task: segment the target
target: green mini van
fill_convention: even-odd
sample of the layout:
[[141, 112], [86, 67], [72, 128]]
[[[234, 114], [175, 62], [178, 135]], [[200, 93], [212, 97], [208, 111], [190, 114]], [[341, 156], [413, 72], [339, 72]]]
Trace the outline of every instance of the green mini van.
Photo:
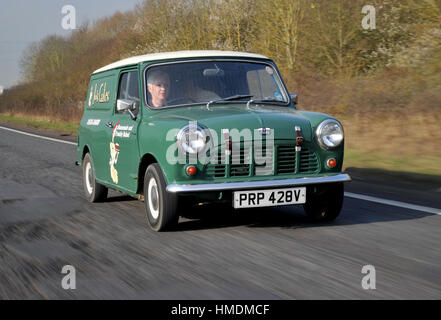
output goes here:
[[296, 110], [297, 96], [289, 94], [274, 62], [265, 56], [248, 53], [220, 51], [182, 51], [138, 56], [118, 61], [95, 71], [91, 76], [88, 94], [78, 134], [78, 163], [83, 169], [84, 192], [89, 201], [94, 202], [106, 199], [109, 187], [144, 201], [149, 225], [156, 231], [164, 230], [176, 224], [184, 209], [191, 210], [191, 205], [210, 204], [227, 204], [234, 209], [302, 204], [307, 215], [318, 221], [330, 221], [338, 216], [342, 208], [344, 193], [343, 182], [350, 181], [350, 177], [342, 172], [344, 141], [343, 128], [339, 121], [325, 114]]

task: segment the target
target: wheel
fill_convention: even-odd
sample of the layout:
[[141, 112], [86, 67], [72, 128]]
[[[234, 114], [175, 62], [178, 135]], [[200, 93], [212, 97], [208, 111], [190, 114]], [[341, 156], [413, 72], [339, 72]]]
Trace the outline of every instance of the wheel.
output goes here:
[[313, 188], [308, 188], [307, 193], [307, 202], [303, 206], [307, 216], [311, 218], [314, 222], [324, 222], [331, 221], [337, 218], [342, 208], [344, 195], [344, 188], [343, 183], [336, 183], [334, 184], [330, 184], [319, 188], [317, 187], [315, 194]]
[[170, 193], [166, 191], [166, 184], [160, 168], [158, 164], [154, 163], [147, 168], [144, 178], [144, 202], [149, 225], [155, 231], [163, 231], [171, 228], [177, 224], [179, 217], [177, 210], [178, 199], [176, 194]]
[[92, 161], [91, 157], [89, 153], [87, 153], [84, 158], [82, 163], [83, 175], [83, 185], [84, 191], [86, 198], [89, 202], [96, 202], [104, 200], [107, 198], [108, 188], [96, 182]]

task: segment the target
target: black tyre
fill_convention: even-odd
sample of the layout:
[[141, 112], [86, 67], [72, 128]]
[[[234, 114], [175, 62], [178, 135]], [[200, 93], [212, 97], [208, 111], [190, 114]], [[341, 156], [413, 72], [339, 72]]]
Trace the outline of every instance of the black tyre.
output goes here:
[[344, 193], [344, 188], [343, 183], [334, 183], [336, 184], [331, 184], [321, 187], [317, 187], [315, 191], [313, 190], [314, 186], [307, 191], [307, 202], [303, 206], [306, 213], [313, 221], [318, 222], [324, 222], [331, 221], [337, 218], [341, 210], [343, 205]]
[[177, 195], [166, 191], [166, 184], [161, 170], [158, 164], [154, 163], [147, 168], [144, 179], [144, 200], [148, 221], [151, 228], [155, 231], [164, 231], [173, 227], [177, 224], [179, 217], [178, 213], [177, 213], [178, 199]]
[[83, 175], [83, 185], [84, 191], [86, 198], [89, 202], [97, 202], [105, 200], [107, 197], [108, 192], [108, 188], [96, 182], [93, 165], [91, 157], [89, 153], [87, 153], [84, 158], [82, 163]]

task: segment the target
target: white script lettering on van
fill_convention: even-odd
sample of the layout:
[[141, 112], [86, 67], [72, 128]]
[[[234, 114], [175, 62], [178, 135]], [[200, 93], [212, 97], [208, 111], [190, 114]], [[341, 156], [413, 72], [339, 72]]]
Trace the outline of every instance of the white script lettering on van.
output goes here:
[[115, 137], [125, 138], [129, 138], [130, 136], [130, 134], [133, 128], [133, 126], [126, 126], [118, 125], [115, 132]]
[[99, 119], [88, 119], [87, 124], [89, 126], [97, 126], [99, 125], [101, 120]]

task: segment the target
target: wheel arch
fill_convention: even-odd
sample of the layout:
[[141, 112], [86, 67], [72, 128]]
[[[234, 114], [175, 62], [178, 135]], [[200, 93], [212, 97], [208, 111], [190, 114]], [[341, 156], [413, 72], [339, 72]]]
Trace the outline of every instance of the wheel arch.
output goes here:
[[[91, 152], [90, 151], [90, 150], [88, 145], [84, 145], [81, 159], [83, 161], [86, 154]], [[91, 156], [92, 158], [92, 155]]]
[[159, 164], [157, 160], [152, 154], [148, 153], [144, 154], [140, 161], [139, 167], [138, 170], [138, 179], [137, 194], [139, 194], [143, 195], [144, 183], [144, 179], [145, 171], [147, 170], [148, 166], [154, 163], [158, 163]]
[[94, 165], [94, 160], [90, 149], [88, 145], [86, 143], [82, 148], [81, 158], [79, 159], [80, 161], [78, 162], [80, 166], [82, 166], [84, 159], [87, 153], [89, 153], [91, 157], [92, 161], [92, 165]]

